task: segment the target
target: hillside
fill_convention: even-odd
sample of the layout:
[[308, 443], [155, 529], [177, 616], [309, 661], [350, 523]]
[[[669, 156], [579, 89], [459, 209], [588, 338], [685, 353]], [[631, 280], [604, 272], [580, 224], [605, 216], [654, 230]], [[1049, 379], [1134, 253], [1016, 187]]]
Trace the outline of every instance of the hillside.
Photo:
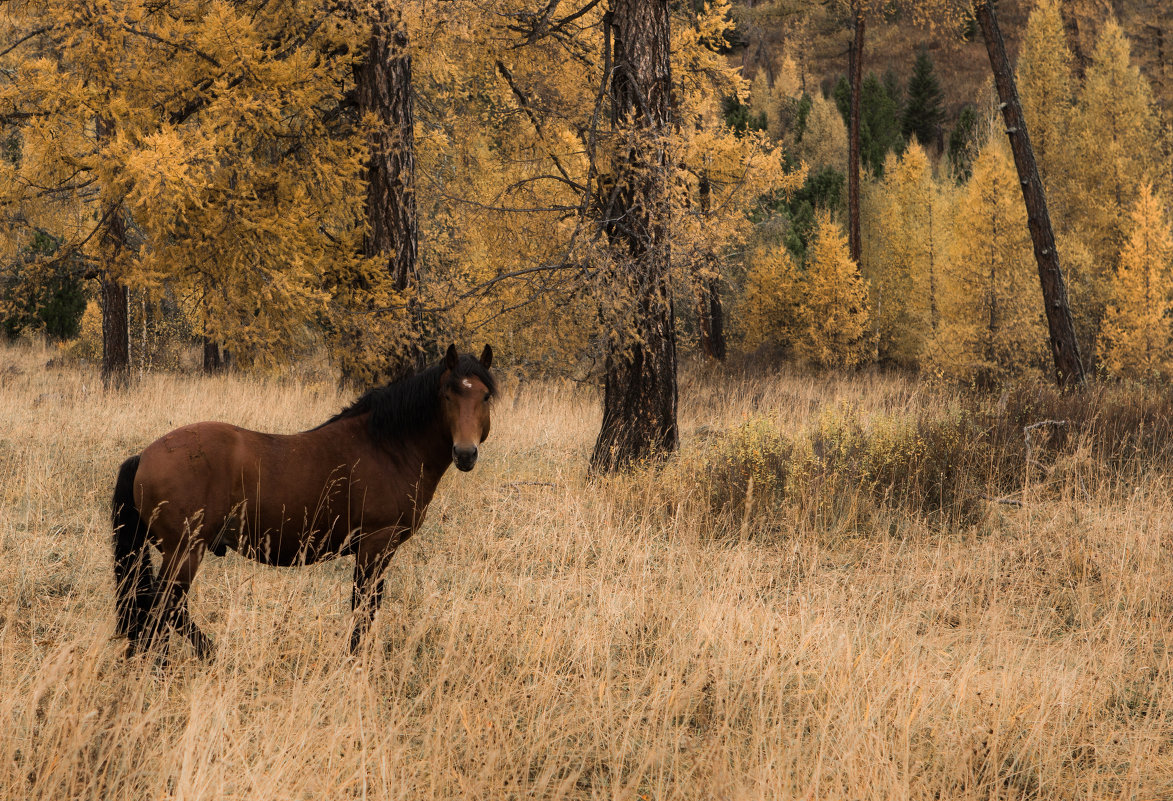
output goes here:
[[[864, 69], [879, 74], [892, 70], [906, 84], [918, 49], [924, 47], [931, 54], [945, 92], [948, 115], [946, 127], [951, 125], [960, 107], [974, 100], [989, 77], [989, 65], [981, 36], [966, 41], [945, 31], [930, 32], [899, 19], [869, 19]], [[1173, 36], [1173, 19], [1161, 11], [1161, 3], [1144, 0], [1075, 0], [1064, 4], [1069, 47], [1085, 68], [1104, 20], [1114, 13], [1131, 41], [1133, 58], [1153, 87], [1162, 115], [1167, 118], [1173, 103], [1173, 56], [1170, 41]], [[780, 19], [739, 28], [739, 43], [734, 56], [751, 80], [769, 59], [777, 60], [785, 53], [803, 61], [807, 71], [827, 93], [847, 67], [847, 47], [850, 34], [840, 20], [822, 19], [811, 26], [806, 45], [800, 52], [792, 21]], [[1003, 0], [998, 3], [999, 22], [1012, 58], [1016, 58], [1019, 42], [1034, 0]]]

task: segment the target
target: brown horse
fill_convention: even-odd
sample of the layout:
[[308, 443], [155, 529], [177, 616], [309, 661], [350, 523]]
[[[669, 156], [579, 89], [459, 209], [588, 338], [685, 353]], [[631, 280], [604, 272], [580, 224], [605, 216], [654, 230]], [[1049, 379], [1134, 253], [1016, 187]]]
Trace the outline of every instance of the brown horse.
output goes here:
[[[200, 656], [210, 655], [211, 643], [190, 618], [185, 598], [205, 554], [223, 555], [228, 547], [262, 563], [281, 566], [309, 564], [339, 555], [355, 554], [351, 651], [356, 650], [379, 605], [383, 587], [382, 574], [398, 546], [416, 532], [445, 470], [454, 462], [459, 470], [471, 471], [490, 428], [489, 402], [497, 391], [491, 372], [492, 350], [487, 344], [480, 358], [459, 355], [452, 345], [441, 362], [411, 377], [370, 392], [319, 427], [294, 435], [264, 434], [217, 422], [196, 423], [170, 432], [121, 465], [113, 495], [114, 553], [118, 632], [128, 638], [130, 655], [174, 629], [188, 638]], [[152, 541], [162, 553], [160, 575], [155, 577], [146, 544]]]

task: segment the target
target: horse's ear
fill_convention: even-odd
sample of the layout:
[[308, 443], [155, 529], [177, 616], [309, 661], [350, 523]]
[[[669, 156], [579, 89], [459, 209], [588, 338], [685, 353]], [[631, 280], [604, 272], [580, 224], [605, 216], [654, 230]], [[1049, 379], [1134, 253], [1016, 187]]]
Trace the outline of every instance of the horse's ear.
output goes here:
[[445, 356], [445, 365], [448, 370], [455, 370], [458, 364], [458, 353], [454, 344], [450, 344]]
[[485, 369], [489, 369], [491, 367], [493, 359], [493, 352], [490, 345], [486, 344], [480, 357], [480, 362]]

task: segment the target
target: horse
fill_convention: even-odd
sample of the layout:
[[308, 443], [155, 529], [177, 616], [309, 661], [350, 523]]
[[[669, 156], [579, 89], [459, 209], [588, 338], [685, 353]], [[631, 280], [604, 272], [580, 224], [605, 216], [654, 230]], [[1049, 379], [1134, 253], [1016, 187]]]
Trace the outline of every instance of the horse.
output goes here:
[[[191, 621], [186, 596], [205, 555], [223, 556], [229, 548], [259, 562], [277, 566], [306, 565], [343, 555], [355, 555], [350, 652], [356, 652], [376, 613], [383, 593], [383, 574], [395, 552], [420, 526], [441, 478], [452, 463], [463, 472], [472, 470], [490, 429], [490, 405], [498, 389], [491, 373], [492, 349], [487, 344], [479, 358], [458, 354], [453, 344], [442, 360], [410, 377], [370, 391], [318, 427], [292, 435], [261, 433], [218, 422], [202, 422], [172, 430], [120, 465], [113, 495], [112, 510], [117, 633], [127, 638], [130, 657], [163, 640], [166, 650], [172, 629], [187, 638], [201, 659], [212, 655], [212, 641]], [[162, 553], [157, 577], [151, 565], [148, 541]]]

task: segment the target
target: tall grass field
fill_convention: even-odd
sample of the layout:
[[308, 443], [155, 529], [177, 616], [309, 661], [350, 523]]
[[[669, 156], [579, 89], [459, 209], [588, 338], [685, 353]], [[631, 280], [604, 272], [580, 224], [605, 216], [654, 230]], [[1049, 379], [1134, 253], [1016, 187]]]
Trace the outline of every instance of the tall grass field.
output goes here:
[[294, 432], [319, 424], [349, 400], [329, 379], [147, 374], [122, 391], [105, 392], [91, 368], [46, 366], [54, 352], [27, 343], [0, 353], [0, 799], [942, 799], [1173, 799], [1173, 515], [1171, 401], [1155, 390], [1098, 387], [1075, 399], [1030, 386], [981, 400], [876, 372], [830, 377], [765, 370], [686, 374], [681, 389], [682, 451], [665, 464], [609, 479], [588, 478], [586, 466], [600, 419], [599, 396], [577, 385], [504, 379], [490, 435], [474, 472], [445, 476], [423, 528], [395, 555], [385, 599], [362, 658], [347, 658], [352, 558], [296, 570], [260, 566], [234, 555], [206, 559], [191, 594], [192, 615], [218, 646], [208, 663], [176, 644], [170, 665], [125, 656], [114, 637], [109, 505], [116, 468], [123, 459], [178, 425], [213, 418], [272, 432]]

